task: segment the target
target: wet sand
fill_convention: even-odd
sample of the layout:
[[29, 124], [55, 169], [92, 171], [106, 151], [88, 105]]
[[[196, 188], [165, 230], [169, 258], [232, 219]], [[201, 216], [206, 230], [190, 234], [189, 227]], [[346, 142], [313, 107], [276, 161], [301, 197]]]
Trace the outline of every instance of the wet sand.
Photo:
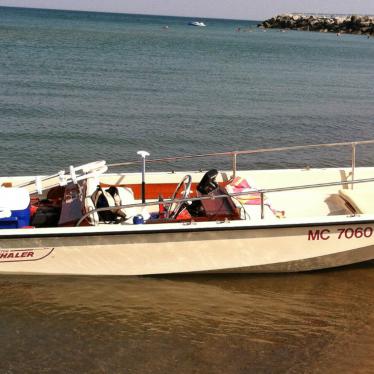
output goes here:
[[43, 372], [138, 373], [334, 373], [374, 373], [374, 286], [374, 262], [357, 266], [320, 272], [285, 275], [269, 275], [181, 276], [125, 278], [6, 276], [0, 278], [1, 335], [0, 371], [10, 373]]

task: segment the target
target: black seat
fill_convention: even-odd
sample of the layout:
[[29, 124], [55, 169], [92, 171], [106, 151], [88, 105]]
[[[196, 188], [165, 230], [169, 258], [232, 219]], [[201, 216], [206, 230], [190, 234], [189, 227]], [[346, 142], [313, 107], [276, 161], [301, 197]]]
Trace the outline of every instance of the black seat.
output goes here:
[[218, 176], [218, 172], [216, 169], [212, 169], [205, 173], [205, 174], [200, 182], [197, 186], [197, 191], [204, 195], [208, 194], [218, 188], [218, 184], [216, 181], [216, 177]]
[[[202, 195], [206, 195], [218, 189], [218, 183], [216, 182], [216, 178], [219, 172], [215, 169], [212, 169], [205, 173], [205, 174], [199, 183], [196, 188], [198, 192], [198, 194]], [[197, 200], [192, 202], [191, 204], [187, 205], [187, 209], [192, 217], [199, 217], [206, 216], [205, 210], [202, 205], [202, 202]]]

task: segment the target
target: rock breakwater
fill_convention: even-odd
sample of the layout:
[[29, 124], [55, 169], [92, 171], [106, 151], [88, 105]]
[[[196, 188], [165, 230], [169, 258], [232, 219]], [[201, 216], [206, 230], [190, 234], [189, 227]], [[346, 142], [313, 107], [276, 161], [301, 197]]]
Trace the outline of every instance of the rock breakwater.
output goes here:
[[268, 29], [269, 28], [285, 29], [309, 31], [342, 33], [357, 34], [361, 34], [374, 36], [374, 16], [360, 16], [356, 15], [346, 16], [307, 15], [301, 14], [283, 14], [266, 20], [257, 26]]

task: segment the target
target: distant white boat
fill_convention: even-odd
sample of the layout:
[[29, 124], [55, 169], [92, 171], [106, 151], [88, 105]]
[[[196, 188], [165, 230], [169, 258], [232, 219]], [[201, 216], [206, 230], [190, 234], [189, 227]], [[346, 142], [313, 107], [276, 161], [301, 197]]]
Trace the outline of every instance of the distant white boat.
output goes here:
[[188, 25], [192, 26], [203, 27], [207, 27], [205, 26], [207, 25], [202, 22], [194, 21], [190, 21], [188, 24]]

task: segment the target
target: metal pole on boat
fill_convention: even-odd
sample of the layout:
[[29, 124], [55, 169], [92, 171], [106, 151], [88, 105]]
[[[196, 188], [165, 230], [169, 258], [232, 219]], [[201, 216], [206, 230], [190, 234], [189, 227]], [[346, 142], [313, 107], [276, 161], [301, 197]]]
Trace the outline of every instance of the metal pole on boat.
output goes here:
[[144, 151], [138, 151], [137, 154], [141, 156], [142, 160], [142, 203], [145, 203], [145, 175], [146, 161], [146, 157], [151, 155], [148, 152]]
[[261, 206], [261, 219], [264, 219], [264, 193], [262, 192], [260, 192]]
[[[354, 182], [355, 167], [356, 159], [356, 143], [352, 143], [352, 171], [351, 169], [352, 182]], [[354, 183], [351, 184], [351, 188], [353, 191], [354, 185]]]
[[236, 177], [237, 161], [237, 154], [238, 153], [234, 152], [232, 154], [232, 167], [233, 173], [232, 178], [235, 178]]

